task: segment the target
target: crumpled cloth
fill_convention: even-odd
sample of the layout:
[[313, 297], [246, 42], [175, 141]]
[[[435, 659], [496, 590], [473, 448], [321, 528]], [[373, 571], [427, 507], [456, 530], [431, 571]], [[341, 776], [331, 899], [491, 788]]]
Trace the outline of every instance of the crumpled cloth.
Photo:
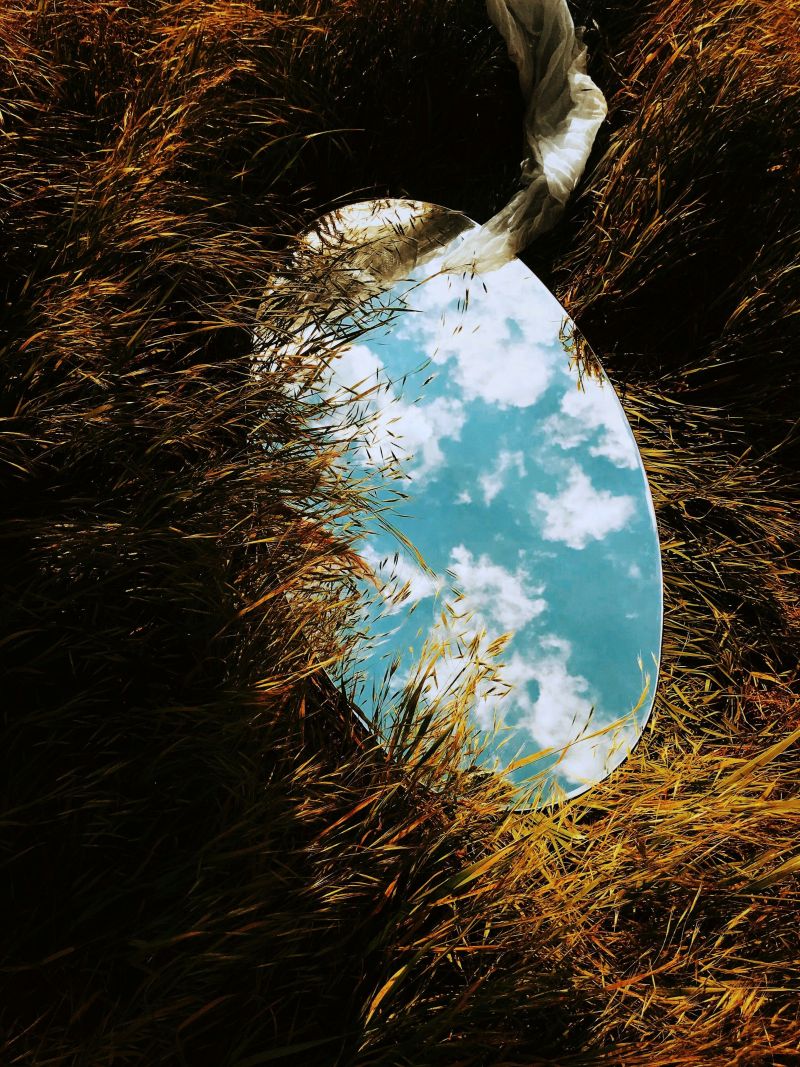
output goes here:
[[471, 269], [482, 274], [503, 265], [556, 223], [584, 170], [595, 136], [607, 113], [605, 97], [586, 72], [587, 51], [573, 23], [565, 0], [487, 0], [487, 12], [506, 42], [508, 53], [518, 70], [520, 87], [526, 106], [524, 123], [526, 152], [521, 169], [522, 188], [511, 198], [507, 205], [443, 260], [445, 270]]
[[308, 264], [321, 252], [326, 262], [314, 289], [317, 299], [324, 290], [332, 314], [383, 291], [421, 265], [435, 272], [485, 274], [502, 266], [557, 221], [582, 174], [598, 129], [608, 112], [603, 94], [586, 73], [586, 51], [564, 0], [487, 0], [487, 11], [506, 42], [509, 55], [517, 67], [525, 106], [525, 154], [521, 169], [521, 187], [495, 216], [481, 226], [445, 207], [398, 199], [356, 202], [323, 216], [312, 228], [301, 235], [294, 265]]

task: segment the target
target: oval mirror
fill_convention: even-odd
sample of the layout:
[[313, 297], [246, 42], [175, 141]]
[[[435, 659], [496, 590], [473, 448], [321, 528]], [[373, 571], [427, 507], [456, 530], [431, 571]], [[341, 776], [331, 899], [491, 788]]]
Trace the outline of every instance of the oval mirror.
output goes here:
[[323, 388], [350, 435], [349, 460], [365, 478], [383, 479], [386, 509], [360, 544], [374, 581], [367, 628], [353, 682], [355, 703], [369, 721], [379, 692], [391, 702], [410, 683], [424, 650], [440, 652], [422, 690], [429, 699], [449, 690], [475, 658], [490, 666], [473, 689], [472, 724], [485, 743], [478, 759], [487, 770], [503, 772], [522, 790], [536, 777], [539, 804], [576, 795], [611, 773], [641, 736], [653, 703], [662, 631], [662, 582], [658, 536], [649, 488], [634, 435], [612, 386], [555, 297], [519, 259], [484, 276], [442, 270], [441, 249], [458, 247], [476, 224], [454, 212], [410, 201], [381, 201], [353, 206], [325, 218], [311, 237], [309, 245], [342, 255], [339, 291], [361, 310], [340, 320], [357, 329], [332, 362]]

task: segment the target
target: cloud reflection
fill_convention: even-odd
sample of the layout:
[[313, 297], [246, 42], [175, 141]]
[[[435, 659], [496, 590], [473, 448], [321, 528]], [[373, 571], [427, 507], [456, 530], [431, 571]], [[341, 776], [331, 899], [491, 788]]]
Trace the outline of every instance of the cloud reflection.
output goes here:
[[[506, 766], [511, 758], [553, 748], [552, 779], [568, 790], [603, 777], [634, 743], [649, 713], [652, 695], [639, 707], [644, 678], [639, 663], [659, 655], [661, 602], [659, 550], [646, 481], [635, 441], [613, 390], [606, 379], [578, 378], [562, 342], [565, 315], [555, 299], [522, 264], [516, 261], [483, 280], [440, 275], [415, 277], [395, 287], [386, 300], [409, 307], [335, 360], [325, 390], [340, 403], [357, 464], [374, 471], [393, 458], [408, 496], [395, 523], [426, 560], [424, 569], [386, 531], [376, 529], [366, 540], [362, 552], [382, 591], [373, 644], [364, 650], [365, 685], [378, 690], [388, 663], [399, 655], [402, 664], [393, 679], [395, 690], [408, 680], [426, 639], [443, 650], [427, 686], [428, 699], [444, 693], [479, 660], [491, 665], [474, 687], [473, 720], [480, 730], [503, 724], [507, 743], [486, 753], [488, 765]], [[355, 404], [364, 418], [356, 431], [350, 418]]]

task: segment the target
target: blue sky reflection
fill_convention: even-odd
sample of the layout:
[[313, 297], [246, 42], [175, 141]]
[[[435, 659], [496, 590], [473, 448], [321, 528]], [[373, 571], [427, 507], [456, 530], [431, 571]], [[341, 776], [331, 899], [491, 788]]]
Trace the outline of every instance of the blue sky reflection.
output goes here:
[[[635, 440], [609, 381], [586, 378], [580, 386], [562, 339], [566, 316], [555, 298], [519, 260], [481, 279], [419, 272], [383, 295], [382, 305], [407, 307], [346, 349], [333, 365], [327, 393], [352, 400], [370, 418], [368, 429], [352, 443], [351, 459], [358, 468], [374, 472], [395, 456], [398, 478], [390, 486], [407, 494], [388, 517], [425, 559], [425, 570], [391, 533], [376, 528], [362, 545], [362, 554], [383, 585], [380, 606], [371, 619], [372, 642], [364, 647], [357, 700], [365, 714], [391, 660], [401, 655], [394, 688], [407, 681], [427, 637], [450, 640], [450, 652], [440, 662], [428, 692], [445, 687], [465, 665], [456, 638], [486, 650], [501, 634], [514, 634], [496, 660], [499, 685], [479, 685], [473, 715], [476, 726], [487, 731], [497, 719], [511, 730], [501, 753], [491, 746], [483, 756], [488, 765], [505, 766], [511, 755], [526, 757], [544, 748], [568, 746], [560, 760], [550, 757], [552, 779], [569, 794], [602, 777], [623, 758], [639, 735], [651, 708], [661, 636], [662, 592], [659, 548], [648, 487]], [[627, 716], [624, 728], [577, 741], [591, 719], [590, 734]], [[443, 606], [457, 602], [458, 622], [442, 624]], [[648, 696], [631, 721], [643, 688], [643, 667], [651, 682]], [[511, 771], [512, 779], [523, 785], [530, 769]]]

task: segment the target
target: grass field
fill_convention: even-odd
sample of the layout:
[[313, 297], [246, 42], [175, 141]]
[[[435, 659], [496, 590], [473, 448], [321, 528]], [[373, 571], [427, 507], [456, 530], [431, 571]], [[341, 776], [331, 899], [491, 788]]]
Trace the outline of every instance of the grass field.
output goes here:
[[[316, 366], [286, 354], [255, 382], [247, 355], [263, 290], [303, 226], [334, 204], [371, 195], [410, 195], [488, 218], [514, 189], [521, 117], [514, 74], [479, 0], [289, 0], [284, 4], [223, 0], [7, 0], [0, 8], [0, 319], [4, 592], [2, 641], [2, 961], [0, 1063], [30, 1067], [334, 1065], [369, 1067], [483, 1066], [788, 1067], [800, 1063], [800, 700], [798, 343], [800, 215], [798, 6], [789, 0], [584, 0], [575, 15], [588, 24], [593, 75], [609, 99], [609, 119], [567, 217], [524, 258], [563, 300], [614, 380], [640, 444], [661, 525], [667, 629], [658, 701], [644, 740], [619, 773], [568, 807], [531, 817], [505, 813], [501, 787], [459, 769], [459, 738], [469, 694], [433, 717], [414, 704], [394, 732], [388, 761], [356, 725], [319, 667], [342, 653], [357, 562], [350, 537], [370, 503], [362, 488], [338, 475], [332, 451], [287, 385]], [[292, 314], [292, 290], [266, 323], [278, 346]]]

